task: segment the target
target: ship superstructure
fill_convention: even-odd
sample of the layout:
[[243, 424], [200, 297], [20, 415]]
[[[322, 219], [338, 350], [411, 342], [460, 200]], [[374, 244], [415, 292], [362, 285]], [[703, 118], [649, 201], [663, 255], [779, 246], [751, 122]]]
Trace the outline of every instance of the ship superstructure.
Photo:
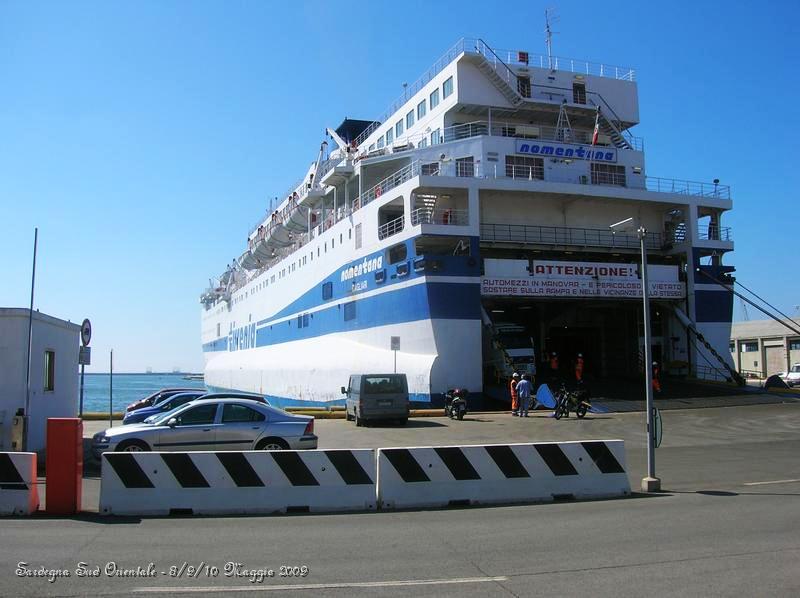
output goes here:
[[718, 183], [699, 183], [649, 176], [645, 164], [644, 141], [629, 132], [639, 121], [637, 85], [633, 69], [492, 48], [481, 39], [461, 39], [376, 120], [347, 120], [329, 133], [302, 179], [281, 196], [282, 203], [255, 222], [241, 255], [202, 296], [202, 342], [206, 360], [205, 381], [211, 387], [259, 392], [281, 405], [340, 403], [339, 389], [353, 373], [395, 371], [407, 373], [413, 401], [429, 403], [453, 385], [481, 391], [507, 375], [504, 352], [492, 323], [522, 327], [537, 353], [585, 354], [588, 371], [598, 378], [635, 373], [643, 351], [638, 233], [610, 231], [610, 224], [632, 217], [646, 232], [653, 313], [653, 351], [659, 361], [701, 376], [709, 369], [727, 368], [732, 296], [713, 280], [728, 280], [733, 268], [723, 265], [723, 254], [734, 249], [730, 229], [722, 226], [721, 215], [732, 207], [729, 188]]

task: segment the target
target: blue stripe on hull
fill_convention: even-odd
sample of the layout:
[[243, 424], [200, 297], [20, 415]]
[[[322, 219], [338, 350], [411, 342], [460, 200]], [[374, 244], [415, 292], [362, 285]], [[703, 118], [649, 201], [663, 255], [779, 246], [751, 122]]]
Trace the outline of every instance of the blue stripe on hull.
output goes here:
[[[354, 295], [353, 307], [346, 304], [337, 305], [314, 313], [258, 328], [255, 333], [255, 348], [292, 341], [308, 339], [334, 333], [339, 333], [429, 319], [480, 320], [480, 283], [440, 283], [436, 282], [416, 285], [361, 299]], [[226, 342], [229, 337], [222, 337], [203, 346], [204, 351], [238, 350], [236, 342]], [[241, 349], [252, 348], [252, 335], [243, 335], [239, 337], [230, 337], [235, 341], [240, 338]], [[345, 314], [353, 317], [345, 321]]]

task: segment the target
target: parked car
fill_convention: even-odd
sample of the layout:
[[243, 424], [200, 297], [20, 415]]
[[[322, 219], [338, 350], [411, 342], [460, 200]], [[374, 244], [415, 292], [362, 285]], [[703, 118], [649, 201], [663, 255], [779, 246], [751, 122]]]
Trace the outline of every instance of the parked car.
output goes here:
[[126, 412], [122, 421], [123, 425], [127, 425], [144, 422], [148, 417], [158, 415], [197, 399], [206, 394], [205, 390], [199, 389], [199, 390], [188, 392], [181, 392], [174, 394], [165, 393], [166, 395], [153, 405]]
[[94, 435], [92, 442], [92, 453], [99, 459], [103, 452], [177, 451], [226, 451], [306, 449], [317, 448], [318, 439], [314, 432], [314, 417], [290, 414], [261, 402], [239, 398], [214, 399], [200, 398], [166, 413], [151, 424], [135, 424], [108, 429]]
[[[228, 398], [252, 400], [269, 405], [269, 403], [263, 396], [247, 393], [239, 393], [234, 392], [230, 393], [206, 393], [196, 398], [211, 399], [223, 399]], [[168, 411], [175, 409], [189, 401], [178, 401], [172, 403], [169, 409], [156, 409], [155, 412], [150, 414], [141, 421], [145, 423], [152, 423]], [[182, 395], [175, 395], [169, 399], [170, 403]], [[139, 413], [138, 409], [135, 413]], [[140, 410], [143, 411], [149, 408]]]
[[350, 376], [348, 387], [341, 387], [341, 392], [346, 395], [346, 419], [350, 421], [354, 420], [357, 426], [361, 426], [365, 421], [386, 420], [394, 420], [403, 425], [407, 423], [410, 408], [406, 374], [365, 374]]
[[126, 412], [132, 411], [146, 407], [152, 406], [163, 399], [178, 393], [195, 391], [204, 389], [195, 387], [193, 388], [165, 388], [158, 391], [127, 406]]
[[792, 365], [792, 366], [788, 372], [783, 372], [779, 374], [779, 377], [786, 382], [788, 386], [800, 385], [800, 363], [797, 363]]

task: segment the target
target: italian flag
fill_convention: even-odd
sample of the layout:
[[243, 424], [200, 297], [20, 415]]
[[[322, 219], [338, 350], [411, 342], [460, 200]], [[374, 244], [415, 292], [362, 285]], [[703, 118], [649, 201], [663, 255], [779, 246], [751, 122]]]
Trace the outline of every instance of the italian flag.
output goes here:
[[598, 141], [599, 133], [599, 122], [600, 110], [599, 105], [596, 112], [595, 126], [593, 132], [591, 145], [596, 145]]

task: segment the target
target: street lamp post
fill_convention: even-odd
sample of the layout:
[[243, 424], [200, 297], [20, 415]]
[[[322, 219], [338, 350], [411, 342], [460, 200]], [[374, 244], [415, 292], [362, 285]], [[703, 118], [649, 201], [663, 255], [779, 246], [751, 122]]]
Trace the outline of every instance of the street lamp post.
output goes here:
[[[646, 241], [647, 231], [644, 226], [639, 226], [636, 232], [640, 242], [641, 260], [641, 274], [643, 305], [644, 335], [644, 363], [646, 391], [646, 425], [647, 447], [647, 476], [642, 479], [641, 487], [643, 492], [655, 492], [660, 491], [661, 485], [660, 479], [656, 477], [655, 466], [655, 430], [652, 381], [652, 359], [649, 290], [649, 283], [647, 265]], [[635, 221], [632, 217], [609, 226], [612, 231], [623, 230], [626, 225], [630, 225]]]

